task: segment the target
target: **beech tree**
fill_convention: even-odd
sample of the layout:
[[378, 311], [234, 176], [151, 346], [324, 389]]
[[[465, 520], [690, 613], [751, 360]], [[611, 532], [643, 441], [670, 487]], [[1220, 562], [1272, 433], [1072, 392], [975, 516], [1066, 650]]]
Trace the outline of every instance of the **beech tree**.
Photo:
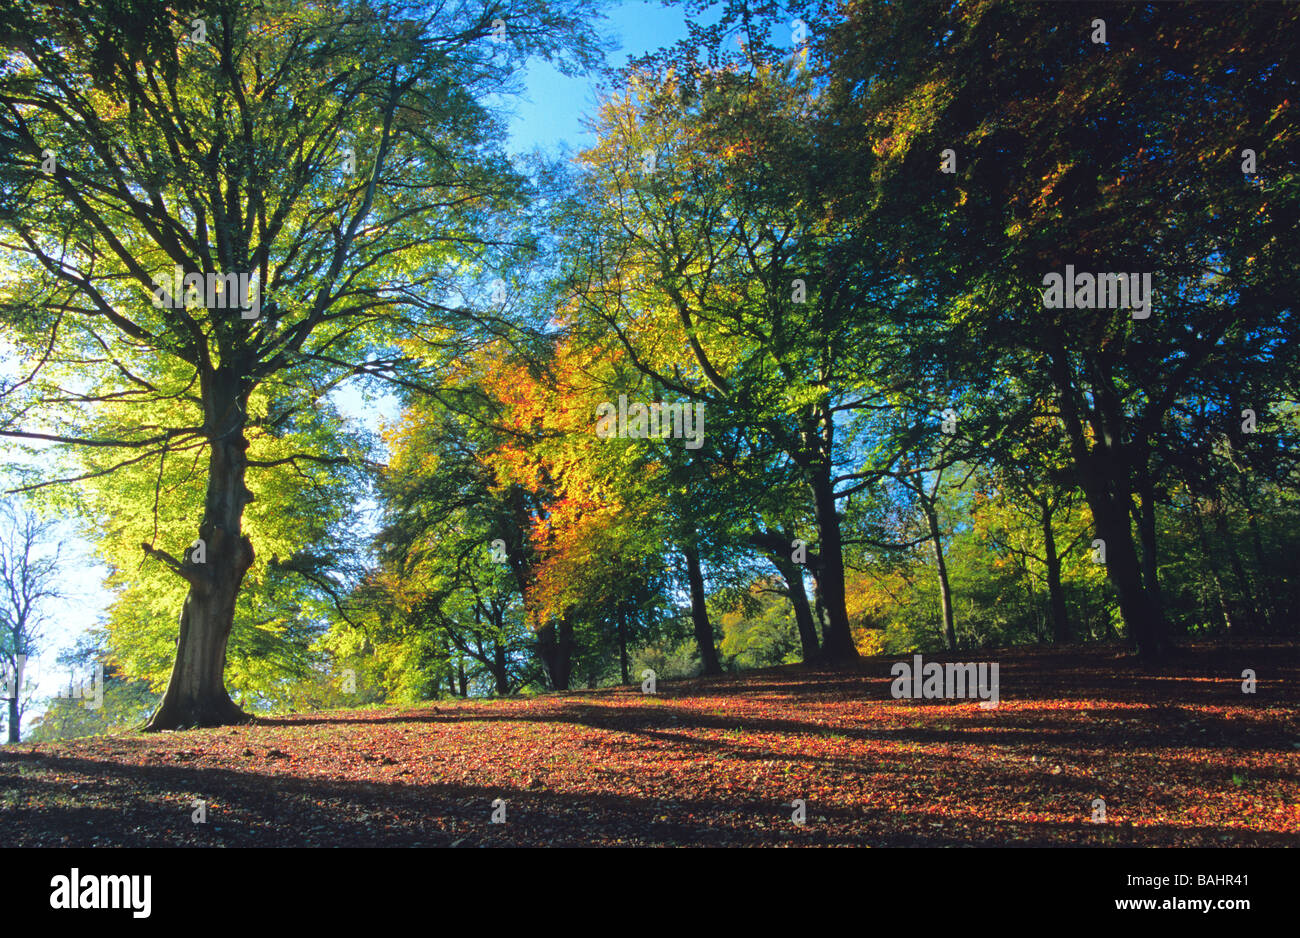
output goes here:
[[857, 247], [867, 236], [830, 218], [817, 193], [819, 169], [809, 120], [809, 78], [773, 68], [748, 77], [722, 72], [692, 80], [635, 75], [627, 93], [608, 102], [600, 115], [600, 144], [582, 158], [591, 169], [577, 210], [571, 280], [576, 310], [592, 333], [603, 331], [621, 359], [659, 387], [686, 400], [705, 402], [712, 424], [761, 435], [761, 448], [790, 461], [797, 471], [818, 533], [813, 572], [828, 622], [819, 652], [829, 662], [857, 659], [847, 613], [841, 503], [885, 473], [902, 448], [865, 463], [859, 458], [858, 416], [889, 404], [887, 392], [896, 379], [886, 359], [896, 340], [889, 312], [907, 304], [908, 284], [874, 255]]
[[187, 584], [171, 678], [150, 730], [246, 720], [223, 686], [226, 647], [241, 585], [257, 554], [242, 522], [260, 472], [337, 460], [327, 445], [259, 460], [248, 453], [259, 438], [292, 439], [293, 417], [346, 380], [365, 377], [436, 384], [437, 356], [413, 360], [396, 346], [401, 336], [439, 337], [447, 348], [475, 315], [452, 289], [457, 274], [486, 270], [511, 238], [501, 216], [520, 201], [522, 182], [493, 144], [501, 132], [481, 96], [506, 90], [524, 57], [536, 53], [584, 66], [595, 61], [587, 11], [578, 2], [432, 3], [307, 3], [269, 0], [258, 3], [118, 3], [98, 9], [26, 2], [11, 6], [3, 21], [4, 66], [0, 76], [0, 221], [3, 228], [4, 316], [25, 355], [26, 377], [8, 389], [0, 434], [116, 455], [73, 479], [185, 452], [206, 457], [206, 488], [192, 545], [142, 547]]
[[[1178, 435], [1176, 416], [1194, 395], [1229, 401], [1249, 390], [1275, 406], [1288, 398], [1278, 361], [1294, 362], [1297, 195], [1294, 48], [1300, 22], [1293, 7], [1263, 4], [1230, 21], [1196, 4], [1167, 9], [1135, 4], [1099, 13], [1105, 28], [1047, 5], [1002, 3], [896, 5], [862, 0], [818, 24], [828, 92], [821, 140], [841, 158], [832, 182], [844, 213], [877, 219], [903, 269], [933, 292], [933, 303], [916, 309], [914, 353], [938, 366], [956, 361], [963, 383], [985, 389], [988, 437], [1019, 430], [1049, 400], [1091, 515], [1131, 641], [1144, 658], [1158, 661], [1170, 647], [1160, 587], [1156, 507], [1161, 498], [1159, 451]], [[1155, 286], [1150, 306], [1044, 302], [1045, 274], [1142, 272]]]

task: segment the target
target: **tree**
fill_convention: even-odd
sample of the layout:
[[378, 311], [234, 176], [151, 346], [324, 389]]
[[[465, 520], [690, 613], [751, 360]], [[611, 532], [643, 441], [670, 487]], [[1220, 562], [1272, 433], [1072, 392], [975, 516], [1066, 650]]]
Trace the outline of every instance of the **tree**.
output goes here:
[[[456, 271], [489, 263], [496, 247], [489, 226], [520, 197], [519, 179], [488, 143], [499, 135], [481, 95], [506, 89], [523, 58], [532, 52], [589, 65], [593, 60], [589, 12], [578, 3], [531, 0], [450, 11], [418, 2], [305, 4], [268, 0], [253, 6], [218, 1], [170, 9], [139, 2], [99, 9], [23, 3], [3, 19], [6, 65], [0, 81], [0, 219], [8, 233], [4, 261], [20, 276], [6, 283], [2, 307], [29, 351], [30, 374], [0, 433], [114, 454], [115, 460], [78, 478], [181, 452], [206, 455], [205, 488], [195, 542], [176, 554], [146, 543], [144, 553], [168, 567], [186, 586], [172, 676], [149, 727], [154, 730], [246, 720], [223, 686], [226, 652], [241, 586], [256, 556], [242, 523], [256, 476], [264, 470], [337, 460], [328, 445], [265, 459], [249, 458], [249, 448], [340, 383], [361, 376], [414, 381], [416, 363], [392, 351], [400, 336], [466, 327], [474, 312], [447, 298]], [[76, 389], [60, 386], [59, 375], [75, 369], [82, 380]], [[418, 377], [433, 384], [437, 363], [425, 360]], [[253, 406], [259, 392], [272, 400], [260, 413]]]
[[59, 586], [61, 574], [54, 521], [40, 519], [36, 514], [15, 502], [0, 502], [0, 661], [4, 667], [8, 687], [7, 702], [8, 741], [14, 743], [20, 740], [21, 720], [26, 704], [23, 678], [25, 663], [37, 654], [49, 612], [49, 604], [63, 595]]
[[[821, 141], [840, 157], [837, 200], [846, 215], [895, 221], [880, 227], [902, 267], [935, 296], [914, 322], [936, 356], [958, 357], [965, 383], [989, 388], [1002, 428], [1017, 427], [1044, 399], [1052, 402], [1100, 539], [1130, 640], [1145, 659], [1158, 660], [1170, 647], [1160, 590], [1157, 524], [1159, 449], [1188, 396], [1233, 397], [1244, 384], [1273, 401], [1284, 398], [1276, 359], [1291, 359], [1297, 335], [1293, 288], [1300, 189], [1297, 185], [1294, 41], [1300, 27], [1295, 8], [1263, 4], [1229, 21], [1202, 7], [1124, 6], [1106, 16], [1109, 45], [1091, 42], [1089, 25], [1033, 4], [893, 4], [858, 1], [841, 21], [824, 21], [820, 42], [828, 99]], [[1156, 279], [1155, 297], [1145, 310], [1044, 304], [1045, 274], [1078, 271], [1145, 272]], [[950, 149], [958, 161], [955, 173], [940, 172], [940, 156]], [[1270, 155], [1250, 170], [1243, 150]]]
[[653, 384], [706, 407], [713, 425], [762, 438], [760, 449], [789, 460], [799, 475], [817, 532], [815, 577], [828, 622], [820, 653], [831, 662], [857, 658], [847, 617], [840, 503], [884, 469], [858, 462], [865, 448], [854, 432], [853, 416], [884, 405], [893, 378], [885, 359], [894, 342], [887, 310], [904, 304], [908, 286], [875, 256], [856, 247], [867, 234], [838, 224], [818, 196], [818, 173], [808, 111], [810, 79], [787, 70], [759, 70], [753, 77], [720, 72], [689, 80], [636, 73], [626, 92], [606, 103], [599, 125], [600, 143], [583, 158], [590, 168], [576, 218], [571, 279], [575, 316]]
[[86, 673], [102, 666], [102, 696], [97, 707], [85, 706], [83, 699], [57, 698], [49, 701], [45, 712], [32, 721], [28, 735], [28, 742], [51, 741], [136, 729], [147, 720], [156, 704], [156, 695], [152, 694], [146, 681], [129, 679], [111, 662], [106, 630], [97, 626], [80, 636], [73, 648], [60, 654], [57, 660], [60, 665], [71, 669], [76, 673]]
[[[488, 686], [498, 695], [510, 694], [521, 682], [522, 660], [531, 639], [524, 603], [535, 561], [527, 538], [532, 507], [527, 490], [498, 478], [491, 458], [499, 441], [500, 402], [485, 392], [480, 380], [467, 377], [458, 386], [445, 388], [437, 397], [413, 394], [400, 424], [389, 434], [392, 456], [382, 476], [380, 489], [385, 523], [376, 540], [382, 568], [378, 580], [397, 620], [429, 652], [422, 663], [436, 682], [458, 680], [462, 697], [468, 694], [471, 677], [465, 667], [486, 673]], [[475, 374], [499, 349], [492, 344], [465, 370]]]

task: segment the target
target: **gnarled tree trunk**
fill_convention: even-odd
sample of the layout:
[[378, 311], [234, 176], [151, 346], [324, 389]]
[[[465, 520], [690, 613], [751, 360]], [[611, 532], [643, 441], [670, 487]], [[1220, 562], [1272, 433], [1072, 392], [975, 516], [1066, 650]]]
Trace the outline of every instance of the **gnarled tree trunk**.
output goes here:
[[[200, 529], [201, 548], [188, 548], [181, 563], [145, 544], [145, 551], [168, 562], [191, 585], [182, 610], [175, 663], [163, 699], [145, 729], [160, 730], [245, 723], [251, 718], [232, 701], [223, 684], [227, 644], [233, 624], [237, 597], [242, 581], [254, 558], [253, 546], [241, 529], [243, 508], [253, 497], [245, 486], [247, 440], [242, 433], [242, 422], [231, 419], [243, 413], [242, 401], [233, 392], [224, 397], [230, 406], [210, 409], [220, 417], [207, 420], [212, 437], [204, 517]], [[218, 376], [214, 381], [234, 385], [230, 376]]]

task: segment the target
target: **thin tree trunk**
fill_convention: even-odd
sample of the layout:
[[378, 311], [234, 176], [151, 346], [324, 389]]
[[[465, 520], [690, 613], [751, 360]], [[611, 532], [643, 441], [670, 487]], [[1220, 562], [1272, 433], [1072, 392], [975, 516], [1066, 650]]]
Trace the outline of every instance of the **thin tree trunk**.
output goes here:
[[1154, 485], [1150, 472], [1144, 471], [1140, 473], [1142, 481], [1139, 486], [1140, 510], [1139, 522], [1140, 540], [1142, 551], [1142, 565], [1144, 585], [1149, 596], [1157, 608], [1163, 609], [1163, 602], [1159, 578], [1157, 533], [1155, 515], [1155, 498]]
[[15, 682], [15, 696], [8, 698], [8, 743], [16, 743], [20, 742], [20, 724], [19, 699], [17, 695], [21, 692], [16, 677]]
[[787, 594], [792, 605], [801, 642], [803, 662], [808, 663], [817, 660], [820, 653], [819, 643], [803, 579], [802, 568], [782, 553], [769, 554], [769, 559], [781, 574], [787, 585]]
[[1196, 497], [1192, 494], [1190, 504], [1190, 512], [1206, 566], [1211, 578], [1219, 604], [1225, 628], [1231, 633], [1234, 629], [1232, 612], [1222, 580], [1221, 572], [1205, 529]]
[[621, 682], [624, 686], [630, 683], [630, 677], [629, 658], [627, 649], [626, 612], [621, 602], [617, 607], [617, 628], [620, 657]]
[[1053, 513], [1051, 508], [1045, 500], [1041, 505], [1041, 517], [1044, 540], [1045, 562], [1049, 596], [1049, 604], [1052, 620], [1053, 641], [1057, 644], [1064, 644], [1070, 641], [1070, 625], [1061, 577], [1062, 567], [1056, 544], [1052, 522]]
[[[1279, 622], [1277, 582], [1273, 576], [1269, 559], [1265, 554], [1257, 519], [1251, 496], [1251, 488], [1246, 476], [1244, 472], [1240, 476], [1240, 486], [1242, 503], [1256, 561], [1256, 580], [1259, 592], [1258, 603], [1251, 602], [1252, 607], [1258, 610], [1259, 621], [1255, 623], [1265, 631], [1271, 632], [1275, 623]], [[1236, 556], [1235, 546], [1232, 555]]]
[[572, 620], [566, 615], [560, 623], [557, 660], [558, 658], [560, 684], [559, 689], [568, 690], [570, 686], [572, 673], [573, 635], [573, 627]]
[[722, 673], [714, 642], [712, 625], [709, 621], [706, 602], [706, 597], [699, 554], [693, 544], [682, 548], [686, 562], [691, 603], [691, 611], [694, 630], [702, 661], [703, 673], [707, 675], [716, 675]]
[[1254, 632], [1258, 630], [1262, 618], [1258, 607], [1254, 599], [1254, 591], [1235, 546], [1233, 537], [1220, 504], [1212, 507], [1212, 511], [1216, 532], [1224, 546], [1242, 604], [1246, 612], [1246, 632]]
[[931, 506], [926, 505], [926, 515], [936, 560], [945, 639], [948, 651], [956, 651], [957, 645], [955, 630], [955, 618], [947, 569], [943, 551], [942, 536], [936, 511]]

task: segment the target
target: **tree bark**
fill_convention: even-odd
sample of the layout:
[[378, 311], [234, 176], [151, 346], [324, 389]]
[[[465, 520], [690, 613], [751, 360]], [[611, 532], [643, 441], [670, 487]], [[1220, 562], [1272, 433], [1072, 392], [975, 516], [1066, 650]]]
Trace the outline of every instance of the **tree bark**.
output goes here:
[[[1272, 567], [1265, 552], [1251, 493], [1251, 487], [1247, 480], [1247, 474], [1239, 474], [1241, 500], [1247, 525], [1250, 532], [1256, 567], [1256, 581], [1258, 593], [1250, 601], [1252, 608], [1257, 610], [1257, 627], [1270, 633], [1281, 618], [1278, 607], [1279, 581], [1273, 576]], [[1237, 568], [1241, 562], [1231, 538], [1228, 543]]]
[[708, 618], [705, 589], [698, 550], [692, 545], [683, 548], [683, 554], [686, 560], [694, 630], [702, 661], [703, 673], [707, 675], [716, 675], [722, 673], [714, 642], [712, 626]]
[[[816, 616], [816, 624], [820, 627], [821, 635], [821, 649], [825, 648], [828, 642], [828, 624], [822, 594], [820, 576], [818, 569], [814, 567], [811, 571], [813, 575], [813, 610]], [[819, 651], [819, 659], [824, 653]]]
[[1163, 609], [1163, 601], [1159, 579], [1157, 533], [1155, 515], [1155, 497], [1154, 484], [1149, 471], [1140, 472], [1141, 481], [1138, 487], [1140, 503], [1139, 528], [1142, 557], [1143, 579], [1146, 591], [1157, 608]]
[[568, 691], [570, 683], [572, 645], [572, 624], [567, 615], [560, 622], [558, 630], [553, 622], [548, 624], [538, 632], [538, 653], [541, 658], [552, 687], [555, 691]]
[[169, 682], [160, 704], [145, 729], [152, 731], [243, 723], [252, 719], [232, 701], [223, 684], [227, 645], [233, 624], [237, 597], [243, 579], [254, 560], [253, 546], [241, 530], [243, 508], [254, 496], [245, 486], [247, 440], [243, 434], [244, 400], [235, 391], [239, 380], [231, 374], [218, 373], [210, 382], [219, 385], [214, 394], [227, 405], [210, 408], [207, 423], [211, 444], [204, 517], [199, 529], [206, 556], [195, 562], [195, 552], [188, 549], [177, 570], [191, 585], [181, 613], [176, 657]]
[[506, 654], [506, 648], [498, 641], [494, 641], [492, 670], [497, 694], [503, 696], [508, 695], [510, 691]]
[[942, 536], [938, 521], [937, 513], [932, 506], [926, 505], [926, 515], [936, 560], [944, 632], [947, 649], [951, 651], [957, 651], [957, 642], [955, 632], [955, 618], [952, 602], [951, 591], [942, 543]]
[[1216, 593], [1224, 625], [1231, 635], [1235, 633], [1233, 615], [1223, 583], [1223, 579], [1202, 519], [1200, 504], [1193, 492], [1190, 498], [1190, 513], [1202, 552], [1204, 561]]
[[826, 617], [821, 656], [830, 663], [847, 663], [856, 661], [860, 658], [853, 640], [847, 613], [845, 579], [842, 550], [843, 546], [839, 515], [835, 503], [830, 465], [825, 462], [813, 475], [812, 484], [815, 518], [818, 530], [820, 563], [818, 586]]
[[1223, 544], [1242, 604], [1246, 614], [1246, 628], [1240, 631], [1253, 633], [1258, 631], [1263, 618], [1254, 598], [1255, 593], [1242, 563], [1240, 555], [1236, 549], [1233, 537], [1221, 503], [1212, 507], [1216, 533]]
[[820, 653], [820, 647], [805, 587], [801, 567], [784, 554], [774, 553], [769, 555], [769, 559], [781, 574], [787, 585], [787, 594], [793, 607], [801, 644], [803, 662], [808, 663], [818, 660]]
[[1128, 429], [1112, 389], [1102, 386], [1093, 396], [1102, 400], [1088, 415], [1093, 443], [1084, 428], [1080, 405], [1060, 341], [1050, 360], [1073, 461], [1078, 471], [1080, 484], [1093, 515], [1098, 537], [1105, 542], [1107, 574], [1117, 594], [1121, 615], [1129, 633], [1129, 641], [1145, 663], [1152, 664], [1163, 658], [1167, 651], [1163, 613], [1156, 596], [1145, 590], [1130, 518], [1132, 499], [1132, 469], [1147, 472], [1148, 466], [1132, 467], [1131, 454], [1145, 450], [1124, 439]]
[[1053, 641], [1057, 644], [1064, 644], [1070, 641], [1070, 623], [1062, 583], [1062, 564], [1057, 549], [1052, 522], [1053, 513], [1047, 502], [1043, 502], [1041, 518], [1044, 541], [1044, 553], [1053, 631]]
[[8, 710], [8, 720], [7, 737], [9, 743], [18, 743], [20, 739], [20, 724], [19, 701], [17, 694], [21, 692], [18, 686], [19, 679], [15, 678], [15, 696], [7, 698]]
[[1128, 506], [1085, 483], [1085, 493], [1092, 488], [1089, 500], [1098, 534], [1105, 544], [1107, 575], [1116, 591], [1122, 617], [1129, 632], [1129, 641], [1144, 660], [1151, 663], [1163, 657], [1166, 651], [1163, 635], [1163, 614], [1145, 588], [1140, 573], [1140, 562], [1132, 533]]
[[621, 602], [617, 607], [617, 629], [620, 658], [621, 684], [626, 685], [630, 683], [629, 657], [627, 647], [626, 620], [625, 610]]

